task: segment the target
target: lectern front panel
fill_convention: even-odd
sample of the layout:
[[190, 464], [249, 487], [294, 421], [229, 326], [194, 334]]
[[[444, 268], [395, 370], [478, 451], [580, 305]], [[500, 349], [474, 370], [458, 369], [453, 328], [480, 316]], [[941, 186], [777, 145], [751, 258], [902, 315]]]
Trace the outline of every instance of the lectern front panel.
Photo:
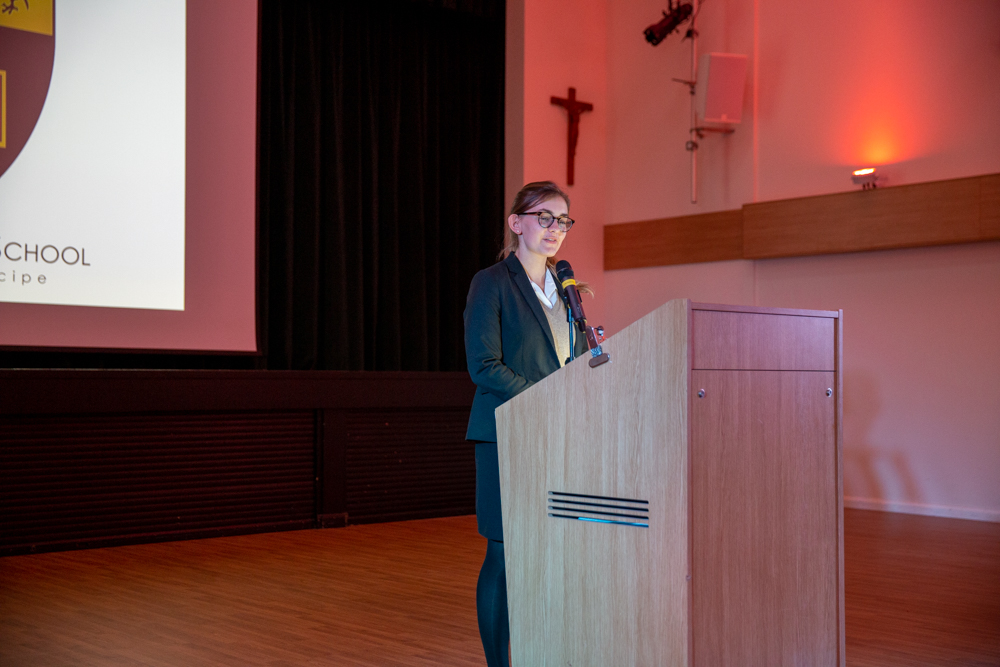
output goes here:
[[611, 362], [593, 368], [581, 357], [497, 409], [498, 441], [513, 664], [534, 667], [613, 667], [689, 665], [688, 431], [687, 412], [689, 319], [686, 301], [672, 301], [608, 340], [613, 353]]
[[747, 371], [700, 371], [692, 372], [692, 386], [705, 395], [692, 403], [692, 604], [694, 635], [694, 664], [699, 667], [724, 665], [831, 666], [838, 664], [838, 538], [837, 459], [835, 432], [836, 399], [826, 391], [836, 386], [833, 372]]

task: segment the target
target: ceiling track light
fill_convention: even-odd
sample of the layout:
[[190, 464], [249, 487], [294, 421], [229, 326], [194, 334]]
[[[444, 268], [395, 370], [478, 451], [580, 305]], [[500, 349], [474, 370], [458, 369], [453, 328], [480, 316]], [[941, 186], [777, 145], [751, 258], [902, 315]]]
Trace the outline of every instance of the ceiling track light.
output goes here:
[[663, 18], [658, 23], [651, 25], [644, 30], [645, 39], [653, 46], [657, 45], [670, 34], [676, 31], [682, 23], [691, 17], [694, 10], [693, 4], [677, 0], [676, 4], [671, 0], [668, 4], [668, 11], [663, 11]]

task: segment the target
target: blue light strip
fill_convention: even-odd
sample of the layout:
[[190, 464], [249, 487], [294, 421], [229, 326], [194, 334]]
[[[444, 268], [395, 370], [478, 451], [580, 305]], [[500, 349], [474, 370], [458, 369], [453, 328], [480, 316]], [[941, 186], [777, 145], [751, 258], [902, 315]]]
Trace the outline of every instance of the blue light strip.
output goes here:
[[629, 514], [621, 512], [608, 512], [570, 507], [565, 507], [549, 505], [548, 509], [551, 510], [569, 512], [569, 511], [578, 512], [589, 514], [594, 514], [629, 518], [644, 519], [648, 520], [648, 513], [642, 514]]
[[573, 519], [583, 521], [608, 524], [622, 525], [646, 528], [648, 528], [648, 524], [634, 522], [614, 521], [606, 519], [592, 518], [576, 516], [549, 513], [548, 516], [555, 518]]

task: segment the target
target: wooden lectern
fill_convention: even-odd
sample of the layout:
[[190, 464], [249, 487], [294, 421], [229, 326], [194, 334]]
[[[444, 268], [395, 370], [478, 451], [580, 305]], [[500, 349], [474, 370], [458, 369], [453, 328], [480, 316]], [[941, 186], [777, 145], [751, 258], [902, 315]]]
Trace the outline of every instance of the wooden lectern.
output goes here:
[[844, 604], [841, 455], [841, 312], [722, 306], [673, 300], [613, 336], [604, 345], [612, 361], [592, 369], [582, 357], [496, 409], [513, 663], [517, 667], [727, 666], [844, 665]]

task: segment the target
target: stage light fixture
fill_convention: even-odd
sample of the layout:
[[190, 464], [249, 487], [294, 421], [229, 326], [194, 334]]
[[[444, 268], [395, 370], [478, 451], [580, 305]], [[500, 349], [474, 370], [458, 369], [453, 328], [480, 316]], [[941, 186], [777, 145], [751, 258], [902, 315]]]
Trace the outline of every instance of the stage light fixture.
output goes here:
[[651, 45], [656, 46], [670, 34], [676, 30], [685, 21], [690, 18], [693, 12], [693, 5], [690, 3], [677, 1], [676, 6], [673, 0], [670, 0], [668, 4], [668, 11], [663, 11], [663, 19], [657, 23], [649, 26], [644, 31], [645, 38]]
[[862, 169], [854, 170], [851, 177], [852, 181], [855, 185], [862, 185], [862, 190], [875, 189], [877, 186], [878, 176], [875, 168], [864, 168]]

